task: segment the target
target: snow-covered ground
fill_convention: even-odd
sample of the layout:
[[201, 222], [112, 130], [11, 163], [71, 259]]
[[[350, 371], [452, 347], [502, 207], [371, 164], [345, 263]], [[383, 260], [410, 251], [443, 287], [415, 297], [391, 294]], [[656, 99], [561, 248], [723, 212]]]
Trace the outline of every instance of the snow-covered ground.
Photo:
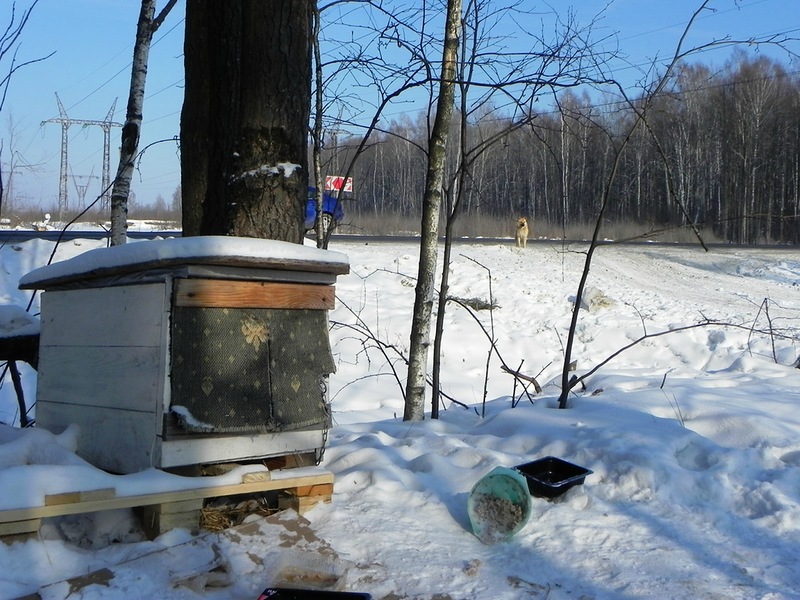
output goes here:
[[[800, 353], [800, 253], [794, 248], [762, 250], [712, 249], [648, 245], [602, 247], [595, 256], [573, 353], [579, 376], [647, 334], [588, 378], [585, 391], [577, 389], [566, 410], [556, 409], [567, 328], [586, 248], [542, 242], [523, 250], [507, 245], [456, 245], [449, 293], [457, 298], [490, 300], [488, 285], [497, 308], [474, 312], [483, 327], [459, 304], [448, 304], [442, 362], [444, 392], [469, 408], [445, 400], [440, 420], [402, 422], [403, 401], [391, 367], [404, 374], [400, 352], [407, 350], [418, 250], [413, 244], [334, 242], [332, 248], [349, 256], [351, 274], [339, 278], [331, 334], [337, 373], [330, 378], [334, 420], [322, 466], [336, 475], [333, 502], [313, 508], [302, 521], [291, 513], [254, 523], [251, 530], [193, 537], [183, 529], [143, 542], [128, 510], [44, 522], [39, 538], [0, 546], [0, 598], [12, 598], [39, 591], [42, 598], [256, 598], [283, 564], [320, 565], [335, 571], [344, 589], [369, 592], [377, 599], [627, 599], [642, 598], [787, 599], [800, 597], [800, 375], [795, 365]], [[555, 500], [533, 497], [528, 523], [508, 541], [486, 546], [471, 532], [466, 503], [473, 485], [496, 466], [512, 466], [551, 454], [592, 470], [586, 481]], [[0, 427], [0, 510], [22, 500], [16, 490], [26, 490], [32, 503], [66, 478], [72, 487], [102, 485], [93, 469], [69, 451], [74, 437]], [[34, 241], [0, 248], [0, 304], [27, 305], [31, 294], [17, 289], [18, 278], [47, 261], [53, 243]], [[484, 330], [493, 336], [502, 361], [541, 382], [542, 394], [513, 400], [514, 381], [494, 354], [486, 367], [490, 345]], [[8, 377], [0, 391], [0, 421], [15, 421], [16, 400]], [[62, 260], [103, 244], [82, 240], [62, 244], [55, 257]], [[96, 571], [95, 584], [80, 588], [65, 579]], [[22, 368], [28, 398], [35, 396], [35, 373]], [[713, 323], [663, 335], [654, 334], [702, 323]], [[384, 355], [365, 332], [386, 344]], [[218, 567], [210, 576], [196, 566]], [[45, 481], [32, 487], [30, 474]]]

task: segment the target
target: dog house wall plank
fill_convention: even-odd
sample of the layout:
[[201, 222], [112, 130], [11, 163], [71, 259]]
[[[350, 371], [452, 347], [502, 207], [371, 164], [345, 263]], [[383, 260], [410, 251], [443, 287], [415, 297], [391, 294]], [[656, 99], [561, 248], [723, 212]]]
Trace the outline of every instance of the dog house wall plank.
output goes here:
[[42, 324], [40, 346], [136, 346], [159, 347], [163, 336], [163, 317], [165, 310], [166, 285], [162, 283], [155, 285], [136, 285], [90, 289], [48, 291], [42, 292], [41, 303]]
[[154, 401], [161, 389], [157, 376], [162, 364], [159, 349], [151, 347], [47, 346], [40, 349], [40, 360], [47, 366], [39, 373], [37, 397], [39, 405], [50, 402], [57, 403], [67, 402], [83, 406], [103, 406], [135, 411], [154, 412]]
[[134, 472], [156, 465], [160, 451], [157, 435], [161, 430], [167, 374], [163, 358], [168, 342], [168, 284], [164, 282], [158, 284], [138, 285], [75, 290], [51, 290], [42, 294], [43, 319], [41, 328], [40, 359], [37, 388], [37, 424], [55, 433], [73, 424], [79, 425], [78, 454], [96, 466], [115, 472]]
[[208, 438], [187, 436], [175, 439], [162, 440], [161, 447], [160, 465], [165, 468], [186, 465], [243, 460], [268, 456], [280, 456], [294, 453], [300, 448], [310, 449], [322, 447], [324, 443], [324, 432], [319, 429], [243, 435], [219, 436]]
[[75, 423], [79, 426], [78, 445], [78, 455], [95, 466], [113, 473], [132, 473], [144, 470], [158, 464], [161, 449], [157, 441], [156, 432], [160, 426], [160, 422], [155, 412], [130, 411], [118, 408], [99, 407], [57, 403], [48, 403], [46, 408], [47, 416], [47, 425], [40, 425], [51, 431], [61, 431], [69, 424]]

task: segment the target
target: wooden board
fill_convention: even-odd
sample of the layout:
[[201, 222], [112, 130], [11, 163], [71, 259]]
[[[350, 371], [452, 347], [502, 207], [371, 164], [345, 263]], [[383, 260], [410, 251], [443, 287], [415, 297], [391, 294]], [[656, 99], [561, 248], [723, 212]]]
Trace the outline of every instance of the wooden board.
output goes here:
[[[160, 401], [162, 374], [165, 368], [159, 347], [93, 347], [44, 346], [40, 347], [37, 399], [39, 406], [46, 402], [72, 403], [78, 406], [100, 406], [151, 412], [155, 412]], [[37, 420], [41, 422], [40, 411], [37, 407]]]
[[321, 496], [330, 496], [333, 492], [333, 483], [328, 483], [326, 484], [318, 484], [301, 486], [291, 489], [288, 493], [293, 495], [306, 497]]
[[329, 503], [332, 499], [333, 489], [333, 483], [302, 486], [283, 490], [279, 498], [279, 509], [283, 510], [291, 508], [300, 514], [303, 514], [321, 502]]
[[215, 486], [201, 486], [203, 480], [198, 478], [198, 488], [131, 496], [117, 496], [110, 498], [78, 501], [34, 507], [4, 510], [0, 511], [0, 523], [11, 523], [64, 515], [146, 506], [191, 500], [271, 491], [278, 491], [310, 486], [332, 485], [334, 478], [332, 473], [317, 468], [306, 474], [288, 475], [275, 472], [270, 480]]
[[290, 494], [284, 494], [279, 497], [278, 506], [279, 510], [286, 510], [291, 509], [301, 515], [303, 515], [320, 503], [331, 503], [331, 496], [325, 496], [303, 497]]
[[[199, 532], [203, 499], [188, 501], [155, 505], [142, 507], [140, 515], [140, 521], [148, 539], [152, 540], [172, 529], [181, 528], [189, 530], [195, 534]], [[191, 505], [191, 509], [186, 507], [187, 502]]]
[[256, 459], [315, 451], [325, 445], [324, 432], [321, 428], [303, 430], [241, 435], [218, 435], [207, 437], [195, 435], [186, 435], [179, 438], [162, 439], [160, 460], [157, 466], [164, 468], [216, 462], [232, 462], [250, 459]]
[[0, 521], [0, 536], [16, 536], [37, 533], [41, 525], [41, 519], [34, 519], [5, 522]]
[[91, 407], [42, 401], [37, 406], [37, 426], [58, 434], [72, 424], [77, 424], [79, 428], [77, 454], [95, 466], [114, 473], [133, 473], [158, 465], [160, 447], [156, 433], [160, 428], [161, 417], [155, 412], [143, 412], [104, 407]]
[[37, 425], [57, 434], [71, 424], [79, 426], [78, 454], [94, 465], [112, 472], [132, 473], [157, 465], [161, 450], [158, 444], [163, 411], [167, 364], [165, 356], [168, 341], [170, 284], [163, 282], [93, 289], [46, 291], [42, 297], [42, 317], [37, 396]]
[[116, 497], [115, 488], [105, 488], [96, 490], [72, 492], [48, 495], [45, 496], [45, 505], [50, 506], [66, 504], [71, 504], [79, 502], [85, 502], [99, 500], [106, 500]]
[[41, 302], [41, 346], [130, 346], [147, 347], [160, 346], [163, 335], [168, 307], [166, 283], [124, 286], [84, 290], [74, 290], [43, 292]]
[[334, 286], [294, 283], [236, 281], [229, 281], [213, 279], [182, 279], [175, 282], [174, 302], [176, 306], [191, 307], [301, 309], [333, 310], [335, 301], [335, 291]]

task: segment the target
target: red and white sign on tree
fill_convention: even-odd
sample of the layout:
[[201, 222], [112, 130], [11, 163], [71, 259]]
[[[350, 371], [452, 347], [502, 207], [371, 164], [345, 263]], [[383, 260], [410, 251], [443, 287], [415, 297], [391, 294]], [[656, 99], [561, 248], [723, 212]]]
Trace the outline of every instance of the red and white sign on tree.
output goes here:
[[353, 186], [353, 182], [351, 177], [348, 177], [346, 181], [343, 176], [326, 176], [325, 185], [325, 190], [328, 191], [336, 190], [337, 191], [352, 192]]

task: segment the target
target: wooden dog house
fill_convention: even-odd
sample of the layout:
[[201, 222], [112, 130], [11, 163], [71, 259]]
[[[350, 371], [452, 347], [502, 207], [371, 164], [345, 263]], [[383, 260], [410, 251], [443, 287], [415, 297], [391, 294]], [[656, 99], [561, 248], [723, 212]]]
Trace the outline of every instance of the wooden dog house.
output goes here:
[[277, 241], [214, 236], [147, 241], [88, 251], [71, 259], [32, 271], [20, 280], [20, 289], [42, 289], [36, 419], [39, 426], [58, 433], [72, 423], [80, 426], [78, 454], [97, 467], [118, 473], [130, 473], [153, 467], [164, 469], [189, 465], [253, 460], [288, 455], [321, 455], [330, 421], [326, 382], [334, 367], [329, 343], [327, 310], [333, 308], [335, 276], [349, 272], [347, 257], [339, 253]]

